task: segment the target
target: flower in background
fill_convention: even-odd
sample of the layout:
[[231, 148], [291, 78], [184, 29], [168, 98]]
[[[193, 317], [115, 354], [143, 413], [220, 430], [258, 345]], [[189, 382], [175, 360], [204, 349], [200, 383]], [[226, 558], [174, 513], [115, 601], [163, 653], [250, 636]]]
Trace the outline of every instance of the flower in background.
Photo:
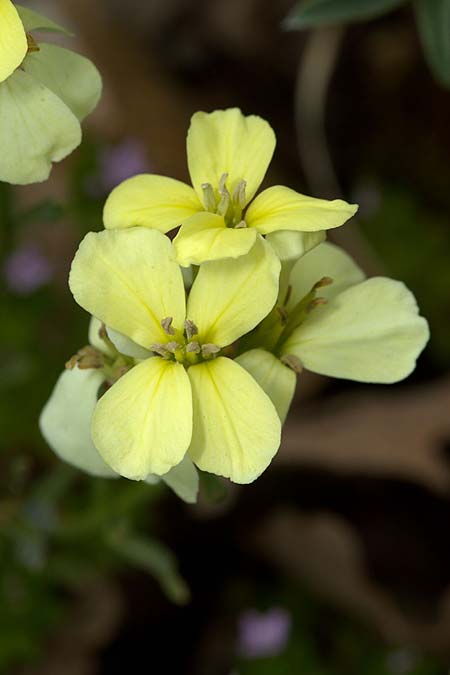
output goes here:
[[29, 295], [49, 282], [52, 277], [53, 271], [50, 263], [35, 244], [27, 244], [17, 249], [5, 260], [3, 272], [6, 282], [11, 291], [19, 295]]
[[95, 66], [87, 59], [71, 51], [55, 45], [37, 42], [33, 36], [34, 31], [66, 32], [63, 28], [32, 10], [14, 4], [8, 0], [0, 0], [0, 148], [0, 180], [14, 184], [27, 184], [44, 181], [48, 178], [53, 162], [61, 161], [81, 143], [81, 122], [96, 106], [100, 97], [102, 87], [101, 78]]
[[119, 184], [134, 175], [149, 171], [149, 162], [146, 153], [141, 144], [136, 138], [126, 138], [116, 145], [107, 147], [103, 149], [100, 155], [100, 176], [101, 186], [104, 191], [109, 192]]
[[285, 648], [288, 641], [292, 623], [290, 613], [285, 609], [279, 607], [275, 607], [265, 612], [260, 612], [254, 609], [247, 610], [240, 615], [238, 625], [238, 651], [240, 656], [250, 659], [265, 657], [275, 656], [281, 653]]

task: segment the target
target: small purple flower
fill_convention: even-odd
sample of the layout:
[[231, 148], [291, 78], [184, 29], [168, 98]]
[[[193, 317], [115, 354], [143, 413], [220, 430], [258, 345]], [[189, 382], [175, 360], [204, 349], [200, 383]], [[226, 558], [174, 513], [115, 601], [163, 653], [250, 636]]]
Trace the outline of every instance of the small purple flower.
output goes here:
[[239, 618], [238, 627], [238, 650], [240, 655], [249, 659], [261, 657], [275, 656], [282, 652], [287, 644], [291, 627], [291, 617], [288, 611], [282, 608], [275, 607], [265, 612], [266, 613], [251, 609], [244, 611]]
[[49, 282], [52, 276], [52, 268], [48, 260], [34, 244], [25, 244], [17, 249], [6, 259], [3, 270], [7, 285], [14, 292], [19, 295], [28, 295]]
[[149, 171], [149, 163], [145, 152], [141, 144], [136, 139], [128, 138], [116, 145], [106, 148], [102, 153], [100, 157], [100, 164], [101, 182], [103, 189], [109, 192], [120, 183], [129, 178], [137, 174], [144, 173]]

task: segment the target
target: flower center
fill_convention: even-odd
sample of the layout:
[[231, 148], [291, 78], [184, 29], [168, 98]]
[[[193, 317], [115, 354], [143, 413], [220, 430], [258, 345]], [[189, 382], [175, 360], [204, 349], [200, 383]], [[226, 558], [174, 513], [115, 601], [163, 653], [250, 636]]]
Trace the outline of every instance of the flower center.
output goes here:
[[161, 325], [164, 331], [170, 339], [165, 342], [150, 344], [149, 349], [164, 359], [175, 361], [183, 365], [187, 368], [192, 365], [205, 361], [213, 359], [220, 352], [221, 348], [215, 344], [209, 343], [200, 343], [198, 340], [198, 329], [194, 322], [188, 319], [184, 322], [184, 332], [177, 330], [172, 326], [172, 317], [167, 317], [161, 320]]
[[204, 206], [207, 211], [223, 216], [226, 226], [232, 228], [244, 228], [248, 226], [243, 218], [243, 211], [246, 201], [246, 180], [241, 180], [237, 183], [232, 195], [230, 193], [226, 185], [228, 174], [223, 173], [220, 179], [217, 191], [214, 190], [213, 186], [209, 183], [202, 184], [202, 188], [204, 196]]

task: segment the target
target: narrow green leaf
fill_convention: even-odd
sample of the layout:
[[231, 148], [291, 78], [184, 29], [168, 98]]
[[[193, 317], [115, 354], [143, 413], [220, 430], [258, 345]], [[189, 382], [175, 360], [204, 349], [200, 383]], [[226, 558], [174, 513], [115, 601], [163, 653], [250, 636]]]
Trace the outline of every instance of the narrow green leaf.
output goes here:
[[107, 542], [113, 550], [129, 563], [151, 574], [159, 583], [162, 589], [171, 601], [177, 604], [185, 604], [189, 601], [190, 593], [188, 586], [179, 573], [176, 557], [167, 547], [160, 542], [153, 539], [145, 539], [136, 534], [117, 530], [107, 538]]
[[283, 22], [284, 28], [289, 30], [314, 28], [327, 25], [340, 24], [357, 21], [369, 20], [388, 12], [404, 4], [407, 0], [305, 0], [294, 7]]
[[450, 87], [450, 0], [417, 0], [414, 4], [418, 28], [426, 60], [436, 79], [446, 87]]

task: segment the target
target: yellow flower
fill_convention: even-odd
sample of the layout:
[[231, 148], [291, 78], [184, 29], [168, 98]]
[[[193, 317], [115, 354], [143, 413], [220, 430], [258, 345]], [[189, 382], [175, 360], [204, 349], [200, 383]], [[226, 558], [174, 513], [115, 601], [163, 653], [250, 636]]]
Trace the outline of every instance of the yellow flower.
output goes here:
[[59, 46], [35, 41], [32, 31], [66, 32], [60, 26], [31, 10], [12, 3], [8, 0], [0, 0], [0, 181], [16, 184], [26, 184], [47, 180], [53, 163], [62, 160], [81, 143], [81, 121], [95, 108], [101, 93], [101, 78], [95, 67], [88, 59]]
[[277, 297], [280, 262], [262, 238], [247, 256], [234, 260], [207, 263], [201, 267], [190, 291], [187, 306], [181, 270], [175, 261], [170, 240], [155, 230], [133, 228], [88, 234], [82, 242], [73, 262], [70, 277], [70, 288], [78, 303], [107, 326], [109, 337], [122, 353], [127, 353], [130, 341], [141, 350], [139, 362], [112, 385], [95, 406], [91, 431], [93, 442], [106, 464], [125, 477], [141, 480], [150, 474], [163, 475], [182, 461], [187, 453], [200, 469], [230, 478], [237, 483], [250, 483], [268, 466], [280, 443], [280, 422], [272, 402], [247, 371], [227, 356], [223, 349], [254, 328], [270, 311]]
[[298, 372], [303, 368], [324, 375], [364, 382], [389, 384], [404, 379], [413, 371], [417, 358], [427, 343], [429, 336], [428, 322], [420, 316], [415, 298], [402, 282], [382, 277], [367, 279], [362, 271], [343, 249], [325, 242], [308, 253], [295, 264], [290, 274], [287, 301], [277, 307], [247, 340], [248, 350], [236, 359], [252, 375], [271, 398], [282, 420], [286, 417], [295, 389], [295, 375], [292, 369]]
[[178, 263], [184, 266], [225, 258], [236, 258], [249, 252], [258, 236], [291, 231], [310, 234], [308, 247], [323, 239], [322, 231], [339, 226], [355, 214], [357, 207], [340, 200], [329, 201], [305, 196], [283, 186], [270, 187], [253, 199], [263, 179], [275, 148], [275, 135], [269, 124], [258, 116], [244, 116], [238, 108], [211, 112], [196, 112], [192, 118], [187, 138], [188, 165], [193, 187], [173, 179], [156, 175], [139, 175], [126, 181], [113, 190], [106, 203], [104, 211], [105, 228], [124, 228], [134, 226], [143, 226], [165, 232], [182, 225], [174, 241]]

